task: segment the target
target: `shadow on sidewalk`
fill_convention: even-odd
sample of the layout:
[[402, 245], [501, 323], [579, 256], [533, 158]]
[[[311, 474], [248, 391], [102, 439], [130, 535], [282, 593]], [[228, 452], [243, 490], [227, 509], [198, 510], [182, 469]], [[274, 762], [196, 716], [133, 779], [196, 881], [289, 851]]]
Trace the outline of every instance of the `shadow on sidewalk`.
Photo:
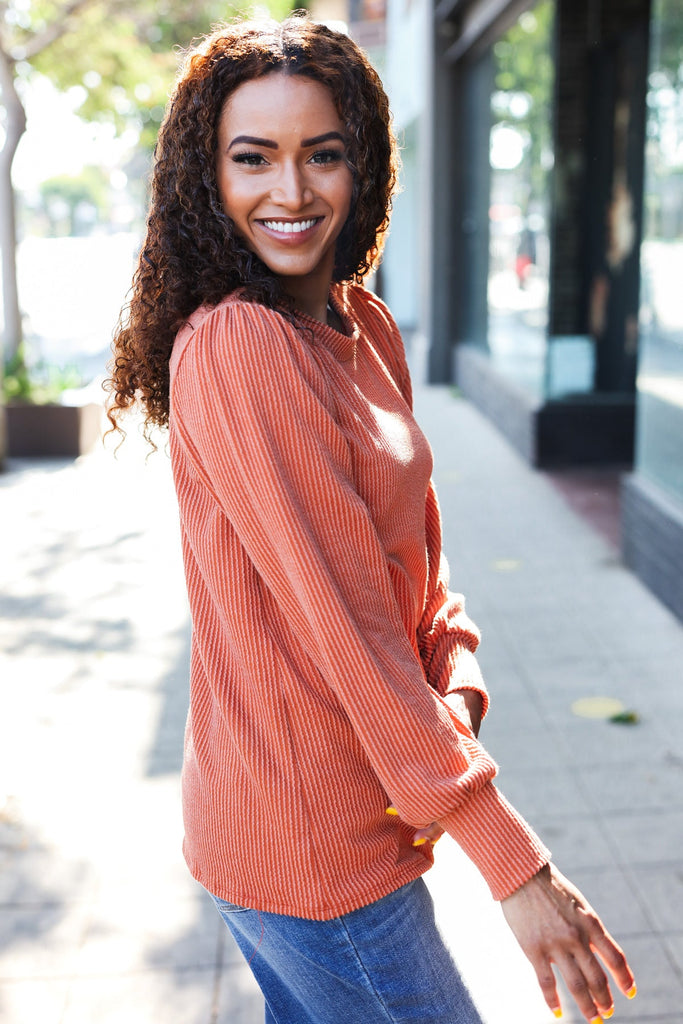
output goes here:
[[158, 689], [161, 695], [161, 704], [154, 734], [151, 740], [147, 756], [146, 775], [150, 777], [179, 773], [182, 767], [184, 734], [189, 702], [190, 654], [190, 623], [185, 627], [178, 627], [171, 636], [172, 645], [177, 645], [177, 653], [159, 682]]

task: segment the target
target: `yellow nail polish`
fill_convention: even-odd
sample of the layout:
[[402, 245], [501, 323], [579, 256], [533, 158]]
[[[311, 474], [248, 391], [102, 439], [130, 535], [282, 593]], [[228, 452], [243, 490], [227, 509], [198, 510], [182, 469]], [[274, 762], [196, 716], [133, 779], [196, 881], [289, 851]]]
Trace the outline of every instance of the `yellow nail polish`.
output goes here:
[[637, 987], [635, 983], [633, 985], [626, 994], [628, 999], [632, 999], [636, 996], [637, 992]]
[[614, 1007], [612, 1007], [607, 1011], [603, 1011], [603, 1019], [608, 1020], [613, 1016], [614, 1012]]
[[596, 1016], [590, 1020], [589, 1024], [603, 1024], [603, 1018], [600, 1016]]
[[559, 1007], [552, 1011], [554, 1015], [558, 1019], [562, 1017], [562, 1009]]
[[420, 846], [426, 843], [426, 838], [421, 838], [414, 840], [414, 841], [412, 845], [415, 847]]
[[390, 806], [386, 808], [386, 814], [394, 816], [398, 816], [398, 811], [392, 806]]

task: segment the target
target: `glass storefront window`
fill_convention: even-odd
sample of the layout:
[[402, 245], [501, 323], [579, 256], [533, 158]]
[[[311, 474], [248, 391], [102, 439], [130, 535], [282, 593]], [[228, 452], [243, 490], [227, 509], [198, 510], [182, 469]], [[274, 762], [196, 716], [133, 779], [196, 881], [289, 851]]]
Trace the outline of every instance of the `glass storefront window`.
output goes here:
[[680, 295], [683, 274], [683, 0], [655, 0], [652, 13], [650, 63], [647, 100], [647, 136], [645, 158], [644, 230], [641, 251], [641, 293], [636, 464], [640, 473], [679, 500], [683, 500], [683, 306]]
[[493, 365], [518, 384], [541, 396], [545, 386], [548, 306], [550, 174], [553, 166], [552, 119], [554, 72], [552, 45], [554, 10], [553, 0], [543, 0], [524, 14], [493, 47], [494, 81], [490, 143], [491, 181], [489, 215], [488, 344]]

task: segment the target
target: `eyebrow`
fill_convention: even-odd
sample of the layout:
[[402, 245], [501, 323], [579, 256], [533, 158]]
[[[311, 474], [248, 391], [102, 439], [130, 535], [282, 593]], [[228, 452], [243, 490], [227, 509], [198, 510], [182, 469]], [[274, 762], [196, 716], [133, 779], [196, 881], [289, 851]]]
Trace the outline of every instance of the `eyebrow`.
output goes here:
[[335, 131], [331, 131], [312, 138], [302, 140], [301, 144], [302, 148], [312, 147], [330, 141], [337, 140], [345, 144], [345, 140], [341, 133]]
[[[228, 147], [228, 151], [234, 146], [238, 144], [246, 144], [263, 147], [271, 149], [279, 149], [278, 145], [275, 141], [258, 137], [245, 135], [239, 135], [232, 140]], [[307, 148], [318, 145], [328, 141], [337, 140], [345, 144], [345, 141], [341, 133], [335, 131], [331, 131], [315, 137], [304, 139], [301, 144], [301, 148]]]
[[230, 143], [228, 147], [228, 151], [234, 146], [238, 144], [246, 144], [259, 146], [274, 149], [278, 148], [277, 143], [271, 140], [244, 135], [241, 135], [234, 138]]

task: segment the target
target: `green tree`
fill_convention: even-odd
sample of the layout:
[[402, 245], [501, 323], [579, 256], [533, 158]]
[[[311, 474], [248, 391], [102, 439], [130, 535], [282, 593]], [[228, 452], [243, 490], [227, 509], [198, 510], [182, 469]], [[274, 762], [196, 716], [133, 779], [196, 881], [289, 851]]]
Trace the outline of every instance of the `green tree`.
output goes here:
[[[141, 144], [151, 148], [176, 70], [177, 58], [174, 48], [188, 46], [192, 39], [208, 30], [212, 25], [249, 7], [249, 2], [232, 6], [211, 0], [53, 0], [0, 0], [0, 249], [2, 256], [2, 291], [4, 314], [4, 351], [9, 358], [21, 348], [22, 332], [16, 269], [16, 206], [11, 177], [12, 163], [26, 124], [23, 96], [33, 74], [45, 74], [60, 91], [78, 86], [83, 97], [78, 113], [87, 120], [110, 120], [120, 129], [133, 123], [141, 132]], [[291, 10], [285, 0], [271, 0], [267, 5], [277, 18]]]
[[[63, 233], [69, 235], [76, 235], [106, 217], [108, 211], [109, 189], [108, 175], [104, 169], [96, 166], [84, 166], [78, 175], [60, 175], [52, 177], [42, 182], [39, 188], [42, 210], [49, 223], [51, 234]], [[90, 214], [83, 222], [85, 213]]]

